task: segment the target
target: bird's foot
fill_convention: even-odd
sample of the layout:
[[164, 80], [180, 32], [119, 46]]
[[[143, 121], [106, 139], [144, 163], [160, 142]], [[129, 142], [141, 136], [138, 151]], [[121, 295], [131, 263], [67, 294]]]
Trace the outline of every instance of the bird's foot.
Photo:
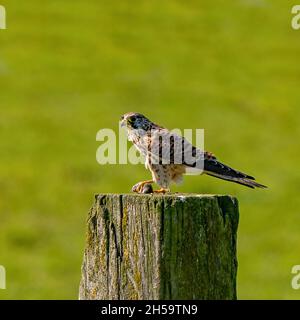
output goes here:
[[132, 192], [141, 193], [152, 193], [153, 191], [151, 184], [152, 182], [153, 184], [153, 180], [149, 180], [145, 181], [139, 182], [132, 187]]
[[169, 191], [171, 190], [162, 188], [158, 190], [155, 190], [152, 192], [156, 193], [160, 193], [164, 194], [168, 192], [171, 192]]

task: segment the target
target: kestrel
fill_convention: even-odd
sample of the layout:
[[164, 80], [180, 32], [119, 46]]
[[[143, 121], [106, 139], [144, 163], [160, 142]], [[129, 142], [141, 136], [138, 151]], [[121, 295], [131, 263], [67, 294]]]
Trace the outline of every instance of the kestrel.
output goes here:
[[238, 171], [218, 161], [212, 153], [199, 150], [190, 143], [184, 138], [152, 122], [142, 114], [130, 112], [125, 114], [121, 118], [121, 125], [126, 127], [128, 135], [128, 140], [132, 142], [145, 159], [145, 167], [151, 171], [152, 179], [140, 182], [135, 185], [132, 190], [139, 193], [145, 193], [145, 186], [148, 191], [153, 192], [152, 185], [154, 182], [161, 187], [154, 192], [164, 193], [170, 191], [169, 187], [172, 182], [177, 184], [181, 182], [184, 174], [192, 172], [195, 173], [203, 173], [214, 177], [243, 185], [252, 188], [265, 188], [267, 187], [254, 181], [256, 178]]

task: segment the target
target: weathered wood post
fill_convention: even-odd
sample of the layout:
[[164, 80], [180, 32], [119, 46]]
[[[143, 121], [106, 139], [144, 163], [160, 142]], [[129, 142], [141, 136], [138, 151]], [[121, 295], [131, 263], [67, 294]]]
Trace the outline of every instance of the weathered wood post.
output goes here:
[[119, 194], [101, 194], [96, 196], [96, 200], [89, 214], [86, 244], [82, 268], [82, 276], [79, 295], [79, 299], [236, 299], [236, 279], [237, 269], [236, 246], [236, 238], [239, 214], [237, 200], [229, 196], [182, 194], [159, 195]]

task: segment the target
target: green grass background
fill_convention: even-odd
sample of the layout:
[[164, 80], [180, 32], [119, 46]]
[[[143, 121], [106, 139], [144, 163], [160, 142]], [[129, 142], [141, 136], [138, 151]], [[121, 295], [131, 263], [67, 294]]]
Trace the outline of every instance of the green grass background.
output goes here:
[[100, 166], [94, 158], [99, 143], [95, 139], [97, 131], [102, 128], [117, 129], [120, 115], [129, 111], [139, 111], [168, 128], [205, 128], [206, 149], [215, 153], [222, 161], [256, 176], [258, 180], [270, 187], [267, 191], [255, 191], [208, 177], [188, 176], [181, 187], [176, 187], [172, 191], [231, 194], [238, 197], [240, 204], [240, 222], [238, 236], [238, 299], [300, 299], [300, 292], [291, 288], [291, 267], [300, 263], [300, 238], [299, 225], [300, 203], [299, 191], [300, 181], [299, 121], [300, 115], [300, 32], [291, 29], [291, 8], [294, 2], [285, 0], [143, 1], [70, 0], [28, 1], [1, 0], [7, 11], [7, 30], [0, 30], [0, 139], [0, 263], [7, 268], [7, 290], [0, 290], [0, 299], [77, 299], [85, 234], [85, 221], [95, 193], [106, 192], [128, 192], [134, 183], [150, 176], [141, 165], [112, 165]]

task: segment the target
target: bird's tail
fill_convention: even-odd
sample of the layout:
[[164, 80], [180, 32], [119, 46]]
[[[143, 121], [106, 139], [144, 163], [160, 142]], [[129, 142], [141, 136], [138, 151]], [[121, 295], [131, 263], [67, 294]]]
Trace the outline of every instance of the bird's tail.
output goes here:
[[215, 159], [206, 159], [204, 165], [204, 173], [208, 175], [213, 176], [217, 178], [229, 181], [243, 185], [253, 189], [256, 188], [268, 188], [264, 185], [260, 184], [256, 182], [254, 177], [248, 175], [238, 171], [228, 166], [221, 163]]

